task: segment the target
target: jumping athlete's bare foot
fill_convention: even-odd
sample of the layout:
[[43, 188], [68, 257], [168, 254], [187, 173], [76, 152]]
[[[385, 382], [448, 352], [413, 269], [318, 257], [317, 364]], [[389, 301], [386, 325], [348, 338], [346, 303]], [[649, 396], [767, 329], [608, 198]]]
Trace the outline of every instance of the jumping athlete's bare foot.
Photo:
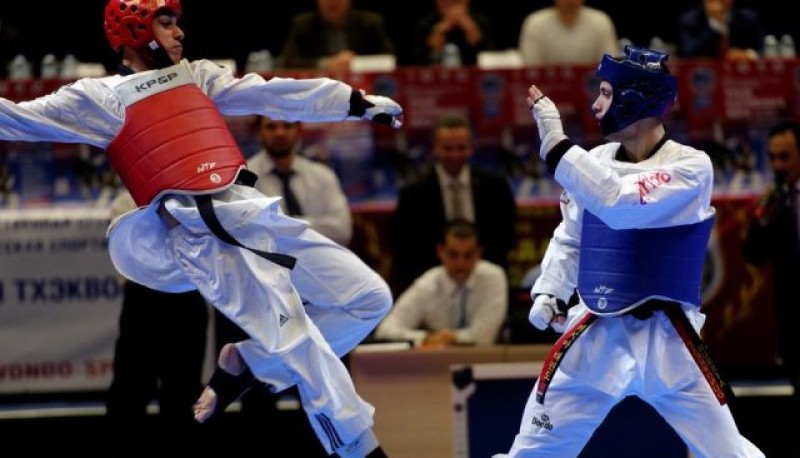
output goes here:
[[214, 390], [208, 386], [206, 386], [194, 406], [194, 417], [197, 422], [202, 423], [206, 421], [215, 411], [217, 403], [217, 396]]
[[194, 417], [198, 422], [202, 423], [209, 419], [216, 411], [219, 404], [222, 410], [233, 402], [247, 390], [254, 379], [234, 344], [228, 343], [221, 349], [218, 361], [218, 367], [208, 385], [204, 389], [194, 407]]

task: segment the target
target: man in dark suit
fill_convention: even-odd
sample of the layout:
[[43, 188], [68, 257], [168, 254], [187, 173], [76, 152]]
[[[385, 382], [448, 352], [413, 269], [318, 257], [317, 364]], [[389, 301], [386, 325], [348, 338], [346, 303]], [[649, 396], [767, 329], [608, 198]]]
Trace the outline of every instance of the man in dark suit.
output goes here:
[[476, 65], [478, 52], [495, 49], [495, 44], [491, 22], [487, 17], [475, 12], [470, 9], [470, 0], [435, 0], [436, 10], [419, 20], [416, 24], [412, 42], [414, 47], [413, 64], [418, 65], [437, 65], [442, 64], [443, 51], [446, 44], [451, 43], [457, 45], [462, 65]]
[[440, 119], [434, 127], [432, 138], [435, 164], [418, 179], [400, 190], [396, 209], [390, 223], [390, 245], [393, 259], [390, 283], [396, 295], [401, 293], [420, 275], [429, 268], [437, 265], [436, 246], [441, 239], [447, 221], [458, 218], [464, 218], [475, 223], [484, 247], [484, 259], [499, 265], [507, 270], [509, 252], [516, 243], [515, 225], [517, 218], [517, 208], [515, 199], [507, 179], [500, 174], [470, 166], [468, 162], [473, 153], [472, 130], [469, 121], [465, 117], [449, 115]]
[[[793, 120], [778, 123], [768, 133], [767, 154], [774, 176], [774, 185], [767, 190], [762, 198], [748, 230], [743, 246], [743, 253], [746, 260], [754, 264], [768, 264], [771, 268], [774, 295], [773, 299], [777, 328], [778, 351], [785, 374], [791, 381], [794, 387], [794, 420], [800, 427], [800, 335], [797, 330], [797, 324], [800, 319], [800, 307], [797, 296], [797, 285], [800, 278], [800, 124]], [[791, 456], [800, 458], [800, 447]]]
[[352, 0], [317, 0], [317, 10], [295, 16], [286, 42], [281, 54], [281, 63], [284, 68], [314, 68], [336, 73], [348, 72], [353, 57], [360, 55], [394, 54], [394, 46], [385, 29], [382, 17], [376, 13], [352, 9], [351, 4]]
[[703, 0], [703, 5], [691, 9], [680, 16], [678, 24], [679, 39], [678, 44], [678, 56], [686, 58], [712, 58], [745, 59], [757, 58], [763, 49], [764, 33], [756, 11], [734, 6], [734, 0]]

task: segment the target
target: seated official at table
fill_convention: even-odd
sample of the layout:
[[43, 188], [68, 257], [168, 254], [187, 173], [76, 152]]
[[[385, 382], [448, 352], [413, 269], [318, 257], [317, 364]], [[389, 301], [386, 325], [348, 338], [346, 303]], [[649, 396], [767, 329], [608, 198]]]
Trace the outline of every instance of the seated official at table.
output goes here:
[[500, 266], [481, 259], [482, 249], [476, 228], [471, 222], [457, 218], [446, 225], [443, 239], [436, 248], [441, 265], [429, 269], [399, 296], [392, 310], [376, 330], [375, 337], [382, 340], [410, 341], [416, 346], [438, 346], [494, 343], [506, 316], [508, 305], [508, 286], [505, 272]]

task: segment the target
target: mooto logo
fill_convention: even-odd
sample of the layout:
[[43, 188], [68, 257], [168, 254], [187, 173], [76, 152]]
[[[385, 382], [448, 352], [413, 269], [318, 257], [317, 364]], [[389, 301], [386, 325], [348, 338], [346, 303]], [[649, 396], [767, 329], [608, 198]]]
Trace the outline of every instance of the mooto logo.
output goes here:
[[219, 174], [215, 173], [212, 173], [209, 177], [210, 181], [216, 184], [220, 183], [222, 180]]

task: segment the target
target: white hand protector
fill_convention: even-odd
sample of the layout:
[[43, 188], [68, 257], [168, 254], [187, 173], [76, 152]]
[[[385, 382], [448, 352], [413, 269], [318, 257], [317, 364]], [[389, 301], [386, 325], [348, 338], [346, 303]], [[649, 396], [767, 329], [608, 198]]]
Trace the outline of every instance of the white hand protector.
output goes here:
[[367, 95], [361, 90], [354, 90], [351, 95], [350, 102], [350, 109], [347, 116], [351, 119], [356, 118], [370, 120], [377, 123], [387, 125], [396, 128], [402, 127], [402, 115], [403, 109], [398, 103], [387, 97], [375, 95]]
[[554, 103], [547, 97], [543, 95], [533, 101], [531, 108], [532, 115], [537, 124], [539, 135], [541, 142], [539, 155], [544, 160], [550, 150], [567, 137], [564, 133], [559, 111]]
[[394, 128], [400, 128], [402, 125], [402, 107], [396, 102], [388, 97], [373, 95], [366, 95], [365, 100], [375, 106], [367, 109], [364, 118], [379, 123], [388, 125]]
[[532, 308], [529, 313], [529, 320], [537, 329], [544, 330], [549, 326], [556, 332], [563, 333], [566, 328], [565, 324], [566, 318], [564, 314], [559, 308], [558, 304], [559, 300], [552, 296], [545, 294], [540, 294], [535, 297]]

